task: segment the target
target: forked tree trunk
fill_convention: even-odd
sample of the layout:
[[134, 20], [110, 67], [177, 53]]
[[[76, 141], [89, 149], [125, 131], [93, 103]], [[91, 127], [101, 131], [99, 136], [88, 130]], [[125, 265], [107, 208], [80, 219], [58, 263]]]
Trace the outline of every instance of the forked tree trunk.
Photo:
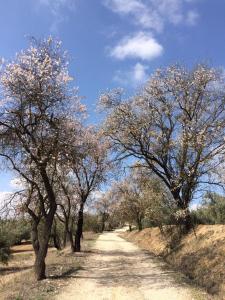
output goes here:
[[[44, 241], [44, 242], [41, 241], [38, 230], [38, 226], [39, 222], [38, 223], [33, 220], [31, 235], [33, 248], [34, 248], [35, 256], [34, 270], [36, 279], [39, 280], [45, 279], [46, 278], [45, 271], [46, 268], [45, 263], [45, 258], [47, 254], [48, 242]], [[47, 240], [50, 240], [48, 239], [50, 238], [46, 237]]]
[[75, 238], [75, 243], [74, 252], [80, 252], [81, 250], [81, 241], [83, 230], [83, 215], [84, 203], [82, 202], [80, 206], [79, 212], [78, 214], [78, 218], [76, 231]]
[[38, 227], [38, 226], [40, 222], [40, 220], [41, 219], [37, 220], [33, 216], [32, 224], [32, 228], [31, 233], [32, 243], [35, 255], [35, 259], [34, 268], [35, 276], [38, 281], [42, 280], [46, 278], [46, 272], [45, 274], [46, 269], [45, 260], [47, 255], [48, 247], [49, 242], [51, 234], [51, 230], [53, 222], [55, 210], [56, 210], [56, 206], [52, 206], [47, 216], [43, 219], [44, 223], [43, 225], [43, 229], [40, 234], [40, 231]]

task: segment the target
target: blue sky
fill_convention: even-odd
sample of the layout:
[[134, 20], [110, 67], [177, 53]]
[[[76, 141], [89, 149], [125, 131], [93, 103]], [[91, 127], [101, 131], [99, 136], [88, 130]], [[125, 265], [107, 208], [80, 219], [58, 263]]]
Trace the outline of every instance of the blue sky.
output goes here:
[[[91, 122], [98, 122], [98, 117], [95, 112], [95, 104], [101, 92], [109, 88], [120, 86], [124, 88], [127, 94], [131, 94], [142, 85], [151, 73], [157, 68], [176, 62], [191, 66], [198, 62], [206, 62], [214, 66], [225, 67], [225, 1], [221, 0], [76, 0], [8, 0], [0, 2], [1, 17], [0, 22], [0, 37], [1, 43], [0, 56], [10, 60], [15, 54], [28, 45], [28, 40], [25, 36], [34, 36], [40, 38], [52, 35], [62, 40], [64, 48], [68, 51], [71, 58], [70, 71], [75, 79], [75, 85], [79, 86], [81, 96], [85, 96], [85, 102], [88, 107]], [[11, 190], [10, 181], [11, 175], [3, 172], [1, 176], [0, 187], [0, 192]]]

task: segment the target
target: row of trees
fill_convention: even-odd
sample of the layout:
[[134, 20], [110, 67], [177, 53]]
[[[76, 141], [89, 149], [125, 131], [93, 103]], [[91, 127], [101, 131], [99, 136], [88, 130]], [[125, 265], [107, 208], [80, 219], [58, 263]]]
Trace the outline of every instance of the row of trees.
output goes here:
[[[38, 42], [33, 40], [30, 47], [16, 56], [15, 60], [2, 66], [1, 77], [1, 89], [2, 93], [0, 109], [0, 153], [2, 165], [14, 171], [21, 181], [23, 188], [15, 193], [7, 203], [16, 206], [17, 212], [28, 214], [31, 221], [31, 232], [32, 242], [35, 254], [35, 262], [34, 267], [37, 280], [45, 279], [45, 260], [55, 218], [61, 221], [65, 227], [64, 245], [69, 237], [72, 251], [80, 251], [80, 240], [82, 235], [84, 206], [87, 200], [105, 179], [110, 166], [108, 158], [108, 145], [105, 140], [94, 127], [84, 126], [84, 119], [85, 107], [80, 104], [80, 100], [77, 94], [77, 89], [72, 88], [70, 83], [72, 79], [69, 75], [67, 57], [66, 53], [62, 51], [60, 42], [50, 39]], [[76, 221], [76, 229], [75, 238], [73, 234]]]

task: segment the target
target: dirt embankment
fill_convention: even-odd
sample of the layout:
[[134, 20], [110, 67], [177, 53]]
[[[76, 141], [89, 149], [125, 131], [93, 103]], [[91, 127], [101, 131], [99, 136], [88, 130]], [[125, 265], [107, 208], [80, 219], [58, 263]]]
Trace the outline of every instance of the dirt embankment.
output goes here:
[[167, 233], [162, 234], [158, 228], [146, 228], [140, 232], [136, 231], [124, 233], [121, 235], [126, 239], [153, 253], [158, 256], [162, 256], [167, 262], [184, 273], [190, 278], [200, 285], [206, 288], [208, 292], [219, 295], [221, 299], [225, 299], [225, 225], [199, 225], [195, 230], [195, 234], [193, 231], [187, 235], [183, 237], [178, 241], [176, 234], [173, 234], [172, 240]]

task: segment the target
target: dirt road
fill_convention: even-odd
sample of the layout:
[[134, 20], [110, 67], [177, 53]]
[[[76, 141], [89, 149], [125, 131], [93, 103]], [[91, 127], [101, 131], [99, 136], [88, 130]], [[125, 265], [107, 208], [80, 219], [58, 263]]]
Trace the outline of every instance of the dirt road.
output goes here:
[[73, 299], [80, 300], [166, 300], [191, 300], [208, 299], [200, 295], [189, 286], [177, 279], [178, 275], [168, 269], [164, 263], [145, 253], [134, 245], [126, 241], [118, 236], [118, 232], [108, 232], [102, 234], [98, 239], [94, 247], [93, 252], [88, 258], [84, 268], [77, 273], [70, 285], [65, 288], [63, 292], [56, 297], [57, 300], [69, 300]]

